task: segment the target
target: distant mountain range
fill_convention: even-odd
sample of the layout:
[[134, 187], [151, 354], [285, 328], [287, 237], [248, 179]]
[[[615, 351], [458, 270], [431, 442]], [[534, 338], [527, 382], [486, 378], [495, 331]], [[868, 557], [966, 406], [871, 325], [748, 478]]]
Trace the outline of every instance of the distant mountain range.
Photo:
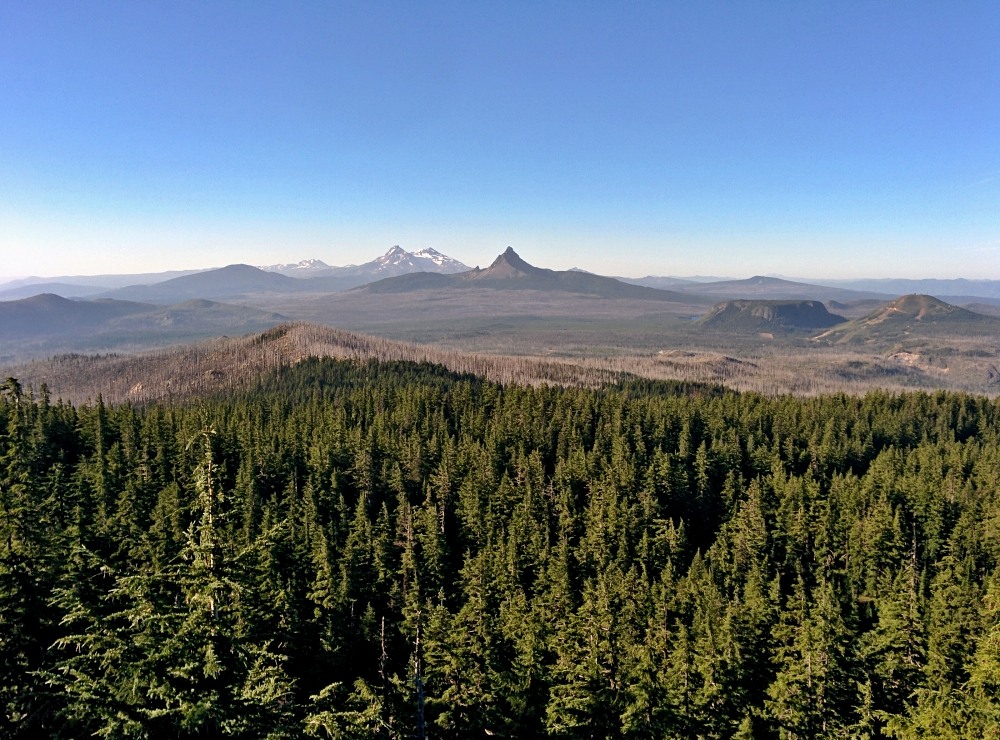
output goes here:
[[261, 270], [268, 272], [275, 272], [291, 277], [311, 277], [323, 272], [335, 269], [318, 259], [307, 259], [302, 260], [297, 263], [287, 263], [262, 266], [256, 266]]
[[948, 302], [960, 304], [972, 303], [977, 299], [988, 299], [988, 303], [1000, 304], [1000, 280], [876, 279], [834, 280], [805, 278], [793, 280], [779, 277], [757, 276], [741, 280], [709, 278], [688, 278], [665, 276], [647, 276], [642, 278], [618, 278], [634, 284], [717, 296], [729, 299], [753, 299], [758, 298], [784, 300], [816, 299], [826, 301], [852, 302], [866, 297], [888, 299], [907, 294], [928, 294]]
[[7, 292], [21, 288], [26, 288], [55, 285], [70, 285], [76, 288], [83, 288], [104, 291], [113, 288], [137, 284], [149, 284], [196, 273], [204, 270], [176, 270], [167, 272], [93, 275], [87, 276], [33, 277], [19, 278], [0, 285], [0, 297]]
[[680, 291], [715, 296], [727, 299], [810, 300], [848, 302], [874, 298], [891, 299], [892, 295], [798, 282], [773, 277], [755, 276], [747, 279], [719, 281], [707, 283], [690, 283], [674, 288]]
[[[242, 264], [184, 274], [157, 282], [143, 282], [101, 291], [92, 286], [61, 284], [66, 294], [73, 297], [94, 297], [168, 305], [197, 298], [219, 301], [242, 300], [251, 296], [295, 294], [318, 294], [343, 291], [387, 277], [424, 271], [446, 273], [470, 270], [461, 263], [432, 249], [411, 253], [396, 246], [378, 258], [362, 265], [333, 268], [318, 260], [306, 260], [294, 265], [272, 265], [265, 269]], [[22, 297], [31, 290], [31, 286], [18, 286], [9, 295], [0, 291], [0, 299]]]
[[927, 295], [888, 296], [841, 287], [816, 285], [769, 277], [707, 282], [680, 281], [667, 290], [574, 269], [561, 271], [532, 266], [509, 247], [486, 268], [471, 268], [430, 248], [413, 253], [395, 246], [380, 257], [362, 265], [333, 268], [318, 260], [259, 268], [244, 264], [187, 273], [169, 273], [160, 281], [142, 280], [72, 300], [71, 290], [92, 291], [100, 286], [59, 281], [67, 296], [50, 292], [20, 298], [21, 291], [46, 284], [19, 284], [6, 290], [7, 300], [0, 300], [0, 359], [63, 352], [126, 350], [160, 346], [201, 337], [238, 334], [266, 328], [282, 321], [304, 321], [419, 341], [481, 337], [487, 346], [499, 331], [508, 333], [508, 343], [516, 347], [518, 327], [575, 337], [575, 346], [585, 348], [595, 341], [594, 326], [601, 326], [605, 344], [616, 344], [626, 332], [635, 341], [658, 343], [673, 330], [690, 337], [711, 331], [715, 340], [769, 333], [800, 342], [804, 333], [825, 343], [860, 343], [873, 346], [921, 337], [1000, 337], [1000, 318], [970, 311]]
[[[231, 268], [250, 268], [246, 265], [208, 270], [193, 270], [143, 274], [25, 278], [0, 284], [0, 302], [50, 293], [69, 298], [102, 297], [166, 304], [195, 297], [226, 300], [263, 290], [274, 293], [324, 293], [344, 291], [387, 278], [424, 273], [455, 275], [469, 273], [465, 280], [494, 281], [500, 272], [474, 269], [429, 247], [412, 253], [396, 245], [380, 256], [363, 264], [334, 267], [318, 259], [307, 259], [296, 263], [267, 265], [251, 269], [299, 281], [282, 283]], [[1000, 280], [905, 280], [901, 279], [799, 280], [761, 276], [738, 280], [698, 277], [647, 276], [642, 278], [606, 278], [576, 268], [559, 274], [573, 274], [635, 286], [685, 294], [712, 300], [816, 300], [858, 305], [863, 300], [889, 300], [903, 294], [927, 294], [956, 305], [988, 304], [1000, 308]], [[457, 284], [424, 276], [407, 283], [376, 288], [386, 292]], [[563, 287], [575, 286], [590, 294], [603, 294], [610, 284], [562, 276], [559, 281]], [[521, 285], [528, 287], [543, 273], [558, 273], [522, 263]], [[201, 282], [177, 280], [209, 273]], [[160, 286], [151, 291], [141, 290], [140, 286]], [[211, 295], [202, 293], [208, 287]]]
[[70, 298], [83, 298], [98, 295], [109, 290], [108, 286], [97, 285], [93, 286], [82, 285], [77, 283], [57, 282], [41, 282], [37, 283], [30, 283], [0, 290], [0, 301], [12, 301], [47, 294]]
[[264, 329], [286, 320], [282, 315], [245, 306], [235, 306], [202, 299], [195, 299], [169, 306], [111, 299], [71, 300], [52, 294], [42, 294], [19, 300], [0, 302], [0, 362], [30, 356], [34, 357], [66, 352], [142, 349], [191, 341], [226, 334], [243, 334]]
[[304, 260], [294, 264], [282, 264], [259, 267], [265, 271], [278, 273], [295, 278], [336, 277], [346, 278], [355, 277], [368, 278], [368, 281], [399, 275], [417, 272], [431, 272], [448, 274], [469, 271], [468, 266], [431, 248], [427, 248], [414, 252], [409, 252], [396, 245], [380, 257], [361, 265], [351, 265], [340, 267], [332, 267], [317, 259]]
[[368, 293], [402, 293], [428, 289], [447, 290], [492, 289], [549, 291], [597, 296], [607, 298], [628, 298], [659, 301], [706, 302], [702, 298], [626, 283], [614, 278], [601, 276], [578, 270], [557, 271], [533, 266], [522, 258], [509, 246], [487, 269], [477, 268], [463, 272], [450, 274], [417, 273], [384, 279], [356, 289]]
[[159, 282], [120, 287], [86, 299], [71, 300], [52, 294], [0, 302], [0, 359], [60, 352], [103, 351], [118, 347], [130, 350], [200, 337], [254, 330], [288, 320], [313, 321], [350, 328], [392, 332], [427, 321], [449, 326], [470, 320], [475, 327], [489, 326], [492, 316], [515, 316], [517, 321], [601, 321], [613, 304], [617, 316], [683, 313], [688, 316], [702, 312], [712, 300], [704, 297], [627, 284], [616, 279], [579, 271], [557, 271], [532, 266], [509, 248], [486, 269], [475, 268], [457, 272], [412, 271], [421, 266], [453, 271], [458, 263], [428, 249], [419, 256], [394, 248], [378, 259], [359, 267], [377, 275], [401, 270], [410, 272], [376, 280], [344, 292], [344, 276], [317, 274], [326, 269], [313, 262], [300, 267], [312, 277], [294, 277], [244, 264], [178, 276]]
[[[25, 278], [0, 285], [0, 301], [15, 300], [45, 293], [51, 293], [72, 298], [96, 296], [124, 300], [150, 301], [163, 304], [198, 297], [222, 300], [257, 292], [302, 293], [343, 291], [387, 277], [419, 272], [456, 273], [471, 270], [468, 266], [431, 248], [411, 253], [395, 245], [384, 254], [365, 264], [332, 267], [317, 259], [304, 260], [297, 263], [252, 267], [248, 265], [233, 265], [212, 270], [180, 271], [139, 275], [109, 275], [48, 278]], [[281, 282], [282, 277], [302, 282]], [[255, 273], [274, 275], [276, 280]]]
[[69, 298], [78, 298], [103, 294], [112, 289], [141, 284], [152, 284], [183, 276], [195, 274], [202, 271], [196, 270], [135, 274], [114, 274], [90, 276], [67, 276], [51, 278], [28, 277], [0, 284], [0, 301], [17, 300], [47, 293], [54, 294]]
[[239, 264], [180, 277], [149, 285], [134, 285], [106, 292], [100, 297], [130, 301], [142, 301], [160, 304], [171, 304], [197, 298], [218, 301], [224, 301], [254, 294], [285, 293], [299, 292], [316, 278], [302, 279], [292, 278], [276, 272], [268, 272], [249, 265]]
[[812, 283], [861, 291], [866, 291], [896, 296], [911, 294], [921, 294], [930, 295], [942, 300], [950, 302], [960, 301], [966, 302], [969, 297], [987, 298], [1000, 300], [1000, 280], [975, 280], [959, 278], [961, 279], [870, 279], [836, 280], [814, 279]]
[[157, 310], [156, 306], [135, 302], [108, 300], [70, 300], [54, 294], [42, 294], [21, 300], [0, 303], [0, 336], [7, 340], [62, 334], [72, 334], [90, 330], [104, 323], [127, 316]]

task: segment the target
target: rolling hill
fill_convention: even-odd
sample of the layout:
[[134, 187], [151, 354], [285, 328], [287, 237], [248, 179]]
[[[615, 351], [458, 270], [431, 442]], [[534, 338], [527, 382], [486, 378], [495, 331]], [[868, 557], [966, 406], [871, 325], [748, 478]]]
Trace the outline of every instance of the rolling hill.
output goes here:
[[813, 300], [785, 301], [774, 300], [732, 300], [717, 304], [711, 311], [699, 320], [699, 324], [704, 328], [727, 332], [746, 333], [800, 332], [828, 328], [847, 321], [844, 317], [830, 313], [821, 302]]
[[14, 301], [0, 302], [0, 359], [7, 361], [67, 352], [126, 351], [156, 347], [215, 336], [258, 331], [286, 320], [284, 316], [274, 312], [198, 299], [167, 306], [110, 299], [70, 300], [51, 293]]
[[108, 292], [102, 296], [122, 300], [137, 300], [162, 304], [173, 304], [193, 299], [222, 300], [237, 298], [250, 294], [295, 292], [302, 289], [302, 281], [274, 272], [269, 272], [244, 264], [237, 264], [184, 276], [149, 285], [134, 285]]
[[223, 337], [131, 355], [96, 355], [66, 354], [4, 367], [4, 371], [33, 387], [46, 383], [54, 397], [81, 403], [95, 400], [99, 394], [109, 403], [146, 401], [167, 398], [186, 398], [250, 387], [264, 374], [310, 357], [331, 357], [359, 360], [434, 362], [457, 372], [472, 373], [500, 382], [543, 383], [593, 386], [616, 381], [628, 376], [624, 372], [558, 358], [513, 358], [460, 352], [351, 333], [329, 327], [297, 323], [278, 325], [260, 333], [237, 337]]
[[102, 325], [110, 321], [155, 310], [155, 306], [149, 304], [110, 299], [94, 300], [70, 300], [49, 292], [23, 299], [0, 302], [0, 338], [5, 344], [18, 339], [73, 335], [95, 331]]
[[902, 296], [885, 304], [868, 314], [836, 326], [817, 336], [817, 340], [833, 343], [861, 343], [877, 341], [894, 341], [906, 337], [947, 335], [953, 338], [961, 336], [978, 336], [991, 333], [1000, 334], [1000, 319], [973, 312], [950, 304], [928, 295], [911, 294]]

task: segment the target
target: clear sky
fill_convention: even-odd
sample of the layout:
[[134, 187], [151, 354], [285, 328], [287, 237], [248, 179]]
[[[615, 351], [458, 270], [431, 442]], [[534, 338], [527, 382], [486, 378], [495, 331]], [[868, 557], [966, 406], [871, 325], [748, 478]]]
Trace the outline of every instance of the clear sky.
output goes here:
[[410, 251], [431, 246], [472, 266], [487, 264], [509, 244], [533, 264], [562, 270], [575, 266], [605, 274], [854, 277], [1000, 277], [1000, 2], [819, 2], [544, 2], [282, 2], [0, 1], [0, 276], [119, 273], [320, 259], [333, 266], [368, 261], [397, 243]]

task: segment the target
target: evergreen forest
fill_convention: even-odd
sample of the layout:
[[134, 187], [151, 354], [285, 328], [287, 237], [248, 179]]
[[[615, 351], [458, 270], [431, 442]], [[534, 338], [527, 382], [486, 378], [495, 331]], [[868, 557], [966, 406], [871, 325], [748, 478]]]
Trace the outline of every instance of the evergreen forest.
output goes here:
[[0, 402], [0, 737], [487, 738], [1000, 738], [1000, 401], [950, 392], [770, 397], [689, 383], [630, 380], [599, 388], [503, 385], [426, 363], [310, 360], [274, 372], [252, 389], [194, 401], [71, 405], [8, 378]]

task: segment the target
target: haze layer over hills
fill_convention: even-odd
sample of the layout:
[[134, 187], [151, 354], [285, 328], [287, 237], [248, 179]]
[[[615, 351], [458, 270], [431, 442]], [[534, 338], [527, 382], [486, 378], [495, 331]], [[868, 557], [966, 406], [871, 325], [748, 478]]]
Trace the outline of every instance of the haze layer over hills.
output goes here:
[[[294, 322], [327, 326], [447, 352], [515, 357], [532, 362], [556, 359], [611, 371], [675, 379], [693, 378], [753, 389], [805, 392], [869, 387], [951, 387], [995, 393], [1000, 387], [1000, 318], [973, 309], [992, 310], [982, 297], [964, 308], [927, 295], [894, 296], [767, 277], [702, 282], [673, 281], [667, 290], [576, 270], [559, 271], [534, 266], [509, 247], [486, 268], [470, 268], [431, 249], [413, 253], [398, 247], [363, 265], [333, 268], [318, 260], [261, 268], [245, 265], [138, 279], [82, 298], [50, 292], [0, 301], [0, 362], [9, 365], [65, 353], [141, 352], [224, 336], [239, 336]], [[94, 278], [61, 283], [67, 292], [99, 290]], [[22, 283], [9, 289], [8, 296], [21, 296], [33, 287]]]

